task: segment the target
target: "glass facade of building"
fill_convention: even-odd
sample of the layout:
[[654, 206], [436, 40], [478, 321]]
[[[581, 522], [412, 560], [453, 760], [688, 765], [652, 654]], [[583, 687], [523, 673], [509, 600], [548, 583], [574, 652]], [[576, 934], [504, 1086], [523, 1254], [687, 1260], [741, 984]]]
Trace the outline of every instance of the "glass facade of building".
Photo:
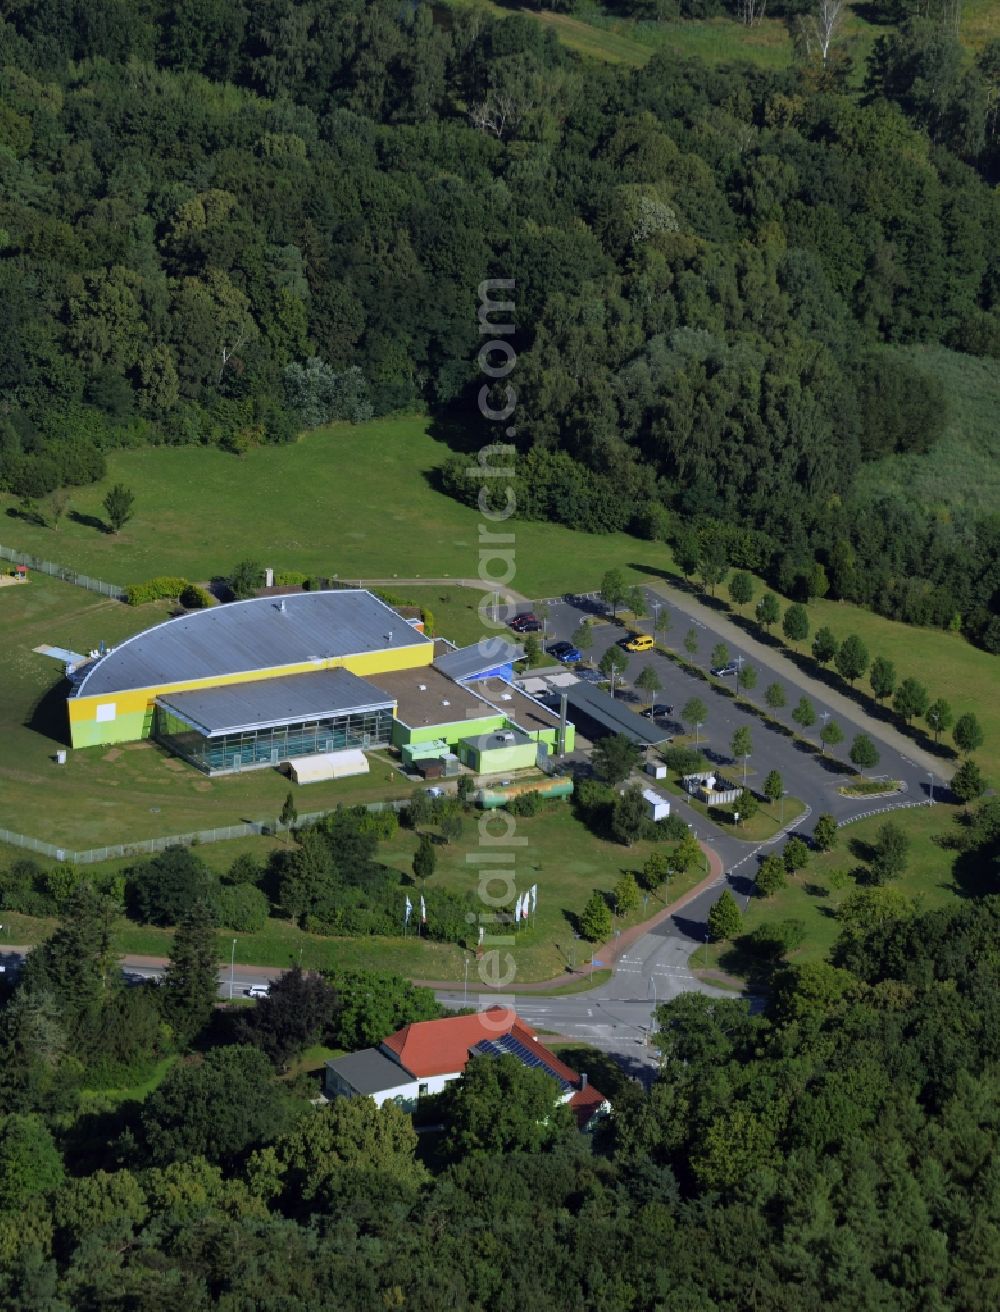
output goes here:
[[154, 736], [168, 749], [205, 772], [219, 773], [274, 766], [289, 759], [338, 751], [347, 748], [365, 748], [389, 745], [391, 740], [392, 712], [389, 708], [350, 712], [296, 723], [262, 727], [208, 737], [162, 706], [156, 706]]

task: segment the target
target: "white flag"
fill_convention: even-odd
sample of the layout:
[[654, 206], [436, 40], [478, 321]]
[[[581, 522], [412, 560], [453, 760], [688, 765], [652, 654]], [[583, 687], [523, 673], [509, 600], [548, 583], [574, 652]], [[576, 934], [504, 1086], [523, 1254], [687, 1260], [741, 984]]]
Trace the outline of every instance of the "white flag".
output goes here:
[[529, 907], [530, 902], [529, 893], [526, 891], [523, 896], [521, 906], [521, 919], [528, 919]]
[[532, 885], [530, 890], [531, 900], [531, 912], [534, 913], [537, 908], [537, 903], [538, 889], [537, 883]]
[[479, 926], [479, 946], [483, 945], [485, 931], [483, 926]]
[[404, 924], [409, 925], [413, 908], [412, 903], [408, 895], [407, 894], [405, 902], [405, 913]]
[[425, 900], [423, 895], [421, 895], [420, 904], [421, 922], [426, 924], [427, 919], [426, 912]]

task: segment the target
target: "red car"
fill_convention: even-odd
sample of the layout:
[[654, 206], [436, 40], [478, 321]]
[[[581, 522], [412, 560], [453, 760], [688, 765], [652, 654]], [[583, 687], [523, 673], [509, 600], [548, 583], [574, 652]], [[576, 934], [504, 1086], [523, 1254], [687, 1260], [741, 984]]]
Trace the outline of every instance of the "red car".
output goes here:
[[535, 615], [530, 612], [525, 612], [517, 615], [509, 621], [509, 627], [514, 630], [519, 632], [524, 631], [524, 625], [540, 625]]

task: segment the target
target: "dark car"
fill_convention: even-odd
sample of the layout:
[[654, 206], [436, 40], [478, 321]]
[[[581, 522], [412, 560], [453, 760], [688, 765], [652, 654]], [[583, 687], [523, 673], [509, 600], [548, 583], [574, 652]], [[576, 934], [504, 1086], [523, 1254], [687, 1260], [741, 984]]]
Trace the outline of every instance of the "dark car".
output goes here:
[[655, 720], [673, 715], [674, 708], [672, 704], [657, 703], [641, 713], [646, 717]]
[[516, 626], [515, 633], [522, 634], [542, 631], [543, 627], [542, 623], [537, 620], [528, 620]]
[[737, 674], [739, 668], [736, 662], [730, 662], [724, 665], [714, 668], [710, 671], [713, 677], [722, 678]]
[[520, 632], [525, 624], [538, 624], [537, 617], [531, 612], [525, 612], [515, 615], [509, 622], [509, 627]]
[[561, 641], [550, 645], [547, 649], [549, 654], [553, 656], [562, 663], [573, 663], [582, 660], [582, 653], [570, 643], [566, 641]]

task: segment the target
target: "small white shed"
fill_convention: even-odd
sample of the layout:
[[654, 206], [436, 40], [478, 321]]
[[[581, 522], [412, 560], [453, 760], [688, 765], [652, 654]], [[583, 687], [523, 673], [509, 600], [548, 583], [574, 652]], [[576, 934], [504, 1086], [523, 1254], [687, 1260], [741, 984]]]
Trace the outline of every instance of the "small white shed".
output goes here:
[[655, 790], [651, 789], [644, 789], [642, 795], [646, 808], [647, 818], [655, 822], [667, 818], [670, 814], [670, 802]]
[[667, 766], [661, 761], [647, 761], [645, 765], [645, 772], [657, 780], [666, 778], [667, 774]]

